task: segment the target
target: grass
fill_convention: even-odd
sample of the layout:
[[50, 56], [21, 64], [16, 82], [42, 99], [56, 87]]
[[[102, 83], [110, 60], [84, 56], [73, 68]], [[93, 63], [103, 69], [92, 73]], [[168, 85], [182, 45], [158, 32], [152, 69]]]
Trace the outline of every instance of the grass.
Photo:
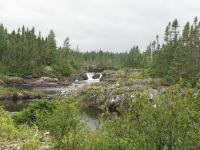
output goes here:
[[15, 88], [8, 87], [4, 87], [0, 86], [0, 95], [6, 95], [8, 93], [16, 93], [20, 91], [21, 90], [19, 90]]
[[0, 73], [0, 79], [6, 83], [8, 83], [10, 78], [9, 76], [5, 75]]

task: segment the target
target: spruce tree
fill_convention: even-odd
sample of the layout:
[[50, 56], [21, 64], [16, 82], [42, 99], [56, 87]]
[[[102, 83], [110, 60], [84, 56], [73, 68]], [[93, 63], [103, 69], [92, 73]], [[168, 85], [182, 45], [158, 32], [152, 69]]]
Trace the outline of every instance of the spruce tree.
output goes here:
[[2, 60], [3, 54], [6, 50], [7, 46], [7, 36], [5, 31], [4, 28], [3, 24], [0, 24], [0, 62]]

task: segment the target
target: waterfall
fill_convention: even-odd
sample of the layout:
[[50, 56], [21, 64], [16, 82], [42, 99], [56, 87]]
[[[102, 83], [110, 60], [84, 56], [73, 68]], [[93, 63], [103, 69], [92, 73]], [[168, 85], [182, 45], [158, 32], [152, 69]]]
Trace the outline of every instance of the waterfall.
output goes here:
[[[86, 74], [88, 78], [88, 80], [99, 80], [102, 76], [102, 74], [101, 73], [97, 73], [89, 72], [90, 73], [86, 73]], [[100, 74], [100, 77], [98, 79], [94, 79], [91, 77], [95, 74]]]
[[95, 74], [93, 73], [86, 73], [86, 74], [88, 78], [88, 80], [95, 80], [91, 77]]

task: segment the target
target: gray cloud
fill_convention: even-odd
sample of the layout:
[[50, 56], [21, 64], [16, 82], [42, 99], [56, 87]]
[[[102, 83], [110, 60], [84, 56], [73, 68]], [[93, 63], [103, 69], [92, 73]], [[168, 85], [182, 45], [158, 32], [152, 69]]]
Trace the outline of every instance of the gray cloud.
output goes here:
[[200, 4], [200, 0], [193, 0], [192, 2], [184, 0], [150, 0], [142, 0], [138, 1], [134, 0], [84, 0], [39, 0], [32, 1], [18, 0], [0, 0], [0, 15], [1, 21], [8, 30], [10, 32], [24, 26], [31, 29], [34, 26], [37, 32], [41, 31], [42, 36], [47, 36], [50, 30], [53, 29], [56, 35], [57, 45], [61, 47], [66, 37], [70, 38], [71, 47], [75, 48], [78, 44], [81, 51], [99, 50], [99, 49], [118, 52], [122, 52], [128, 50], [134, 45], [138, 45], [141, 51], [144, 51], [151, 40], [155, 39], [155, 37], [158, 33], [161, 42], [162, 41], [165, 29], [168, 23], [177, 18], [182, 28], [188, 20], [192, 23], [194, 19], [200, 12], [199, 8]]

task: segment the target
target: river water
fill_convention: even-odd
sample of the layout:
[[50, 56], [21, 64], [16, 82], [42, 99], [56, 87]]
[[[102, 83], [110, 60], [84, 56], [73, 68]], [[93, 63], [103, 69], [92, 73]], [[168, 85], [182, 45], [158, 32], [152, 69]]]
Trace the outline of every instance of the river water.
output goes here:
[[[85, 84], [89, 84], [97, 82], [99, 82], [99, 79], [92, 79], [92, 75], [95, 73], [86, 73], [88, 77], [88, 80], [80, 81], [76, 81], [70, 86], [51, 87], [31, 87], [26, 85], [16, 86], [14, 87], [23, 90], [36, 91], [40, 91], [47, 95], [52, 95], [61, 92], [61, 91], [77, 87], [81, 87], [85, 85]], [[88, 121], [87, 123], [90, 128], [95, 130], [98, 120], [99, 115], [101, 112], [100, 110], [96, 110], [92, 108], [87, 107], [80, 110], [80, 117], [84, 119], [87, 119]], [[0, 105], [3, 105], [5, 110], [11, 112], [18, 112], [27, 107], [29, 103], [31, 103], [35, 101], [36, 100], [20, 100], [14, 101], [10, 100], [6, 100], [4, 101], [0, 101]]]

